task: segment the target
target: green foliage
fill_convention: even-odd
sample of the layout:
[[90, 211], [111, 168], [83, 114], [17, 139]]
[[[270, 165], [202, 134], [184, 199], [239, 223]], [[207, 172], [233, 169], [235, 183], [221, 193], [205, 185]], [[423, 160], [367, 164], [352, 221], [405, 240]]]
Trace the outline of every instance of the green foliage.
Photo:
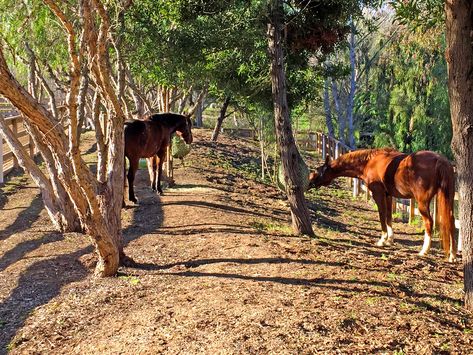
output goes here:
[[441, 0], [393, 0], [388, 3], [394, 8], [396, 16], [395, 17], [398, 22], [403, 25], [406, 25], [414, 29], [418, 28], [425, 29], [436, 27], [444, 23], [444, 17], [445, 15], [444, 10], [445, 2]]
[[370, 75], [367, 79], [367, 86], [360, 87], [355, 100], [356, 110], [360, 132], [372, 132], [373, 134], [361, 142], [361, 146], [390, 146], [406, 152], [410, 152], [425, 149], [437, 151], [451, 157], [450, 143], [451, 139], [451, 127], [447, 86], [447, 75], [445, 57], [445, 40], [442, 31], [436, 28], [411, 30], [393, 23], [390, 32], [397, 28], [393, 41], [387, 42], [386, 36], [380, 33], [374, 48], [382, 46], [382, 50], [370, 69]]
[[13, 67], [18, 78], [24, 83], [27, 75], [27, 68], [25, 63], [17, 58], [27, 59], [25, 48], [26, 42], [30, 46], [38, 58], [41, 65], [47, 64], [58, 72], [67, 72], [69, 60], [67, 43], [63, 28], [49, 9], [42, 1], [36, 0], [14, 1], [16, 0], [0, 0], [0, 40], [8, 49], [5, 53], [10, 54], [9, 59], [9, 64]]

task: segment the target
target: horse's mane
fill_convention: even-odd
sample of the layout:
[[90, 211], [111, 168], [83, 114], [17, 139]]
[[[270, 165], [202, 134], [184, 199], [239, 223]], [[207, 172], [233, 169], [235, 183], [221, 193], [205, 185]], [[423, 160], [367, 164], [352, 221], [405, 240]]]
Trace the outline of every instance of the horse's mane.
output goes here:
[[375, 156], [382, 153], [387, 153], [396, 152], [396, 150], [392, 148], [378, 148], [376, 149], [363, 149], [354, 151], [344, 154], [337, 159], [338, 163], [342, 163], [361, 164], [367, 162]]
[[174, 125], [184, 119], [185, 121], [185, 116], [175, 113], [159, 113], [157, 114], [153, 114], [149, 116], [146, 117], [145, 120], [154, 121], [152, 122], [157, 122], [167, 127], [176, 126]]

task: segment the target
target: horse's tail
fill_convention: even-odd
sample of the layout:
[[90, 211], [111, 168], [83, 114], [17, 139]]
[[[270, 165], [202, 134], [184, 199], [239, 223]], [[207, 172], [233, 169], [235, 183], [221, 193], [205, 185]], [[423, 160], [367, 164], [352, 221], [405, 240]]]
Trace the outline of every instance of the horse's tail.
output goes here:
[[437, 196], [437, 206], [440, 219], [440, 233], [444, 251], [448, 254], [451, 248], [455, 254], [456, 252], [456, 243], [454, 219], [453, 211], [455, 190], [454, 171], [452, 166], [443, 156], [437, 163], [437, 172], [440, 183]]

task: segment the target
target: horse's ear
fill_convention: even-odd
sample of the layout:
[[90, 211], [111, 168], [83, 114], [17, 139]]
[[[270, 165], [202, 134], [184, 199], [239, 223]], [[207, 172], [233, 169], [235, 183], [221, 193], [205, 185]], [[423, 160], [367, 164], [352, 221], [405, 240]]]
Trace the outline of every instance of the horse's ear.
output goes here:
[[329, 154], [327, 154], [325, 160], [325, 165], [327, 165], [328, 166], [330, 162], [331, 159], [330, 158]]

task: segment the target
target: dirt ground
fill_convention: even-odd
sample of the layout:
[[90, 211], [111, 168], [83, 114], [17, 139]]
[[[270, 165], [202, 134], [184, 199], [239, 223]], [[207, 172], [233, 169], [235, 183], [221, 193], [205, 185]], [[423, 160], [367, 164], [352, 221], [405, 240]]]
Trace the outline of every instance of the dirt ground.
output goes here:
[[281, 195], [275, 188], [255, 181], [258, 153], [256, 144], [223, 136], [218, 144], [209, 143], [210, 132], [196, 129], [193, 149], [184, 168], [176, 161], [176, 186], [159, 197], [148, 188], [148, 177], [145, 168], [139, 171], [135, 185], [140, 204], [123, 210], [123, 229], [127, 254], [137, 262], [135, 267], [121, 268], [117, 277], [101, 279], [93, 277], [93, 251], [87, 238], [78, 234], [60, 234], [52, 230], [37, 190], [29, 179], [23, 176], [14, 177], [1, 189], [0, 202], [0, 353], [23, 354], [242, 354], [313, 354], [360, 354], [370, 353], [403, 354], [473, 354], [473, 318], [462, 307], [462, 273], [460, 261], [453, 265], [446, 263], [436, 243], [431, 255], [422, 259], [416, 255], [422, 244], [422, 226], [395, 222], [396, 246], [380, 248], [373, 245], [381, 232], [373, 204], [361, 198], [353, 199], [343, 180], [331, 187], [307, 194], [317, 238], [290, 236], [289, 211]]

